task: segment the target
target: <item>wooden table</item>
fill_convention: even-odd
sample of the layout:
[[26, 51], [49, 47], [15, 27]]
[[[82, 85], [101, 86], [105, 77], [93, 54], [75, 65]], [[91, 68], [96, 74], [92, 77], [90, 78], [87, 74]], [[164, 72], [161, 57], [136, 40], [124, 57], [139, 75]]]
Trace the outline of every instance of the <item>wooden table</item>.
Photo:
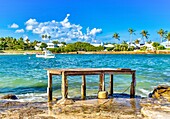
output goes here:
[[62, 77], [62, 83], [61, 88], [62, 94], [62, 98], [67, 98], [68, 92], [68, 85], [67, 76], [74, 76], [81, 75], [82, 77], [81, 94], [81, 98], [84, 99], [86, 98], [86, 75], [100, 75], [99, 82], [99, 91], [105, 91], [105, 74], [109, 74], [110, 75], [109, 90], [109, 94], [112, 95], [113, 93], [113, 75], [116, 74], [128, 74], [132, 75], [132, 79], [130, 91], [130, 97], [133, 98], [135, 97], [135, 86], [136, 84], [135, 73], [137, 71], [129, 69], [124, 69], [118, 68], [120, 69], [106, 68], [77, 68], [75, 69], [45, 69], [47, 70], [48, 78], [48, 85], [47, 89], [48, 101], [52, 101], [52, 75], [61, 75]]

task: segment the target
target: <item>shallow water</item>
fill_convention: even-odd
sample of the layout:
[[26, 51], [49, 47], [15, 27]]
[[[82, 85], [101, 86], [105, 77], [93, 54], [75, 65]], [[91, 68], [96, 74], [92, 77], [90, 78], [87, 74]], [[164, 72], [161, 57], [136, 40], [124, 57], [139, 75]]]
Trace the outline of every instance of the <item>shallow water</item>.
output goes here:
[[[170, 85], [170, 55], [154, 55], [150, 54], [146, 55], [119, 55], [105, 54], [101, 55], [95, 54], [86, 54], [82, 55], [78, 54], [57, 54], [55, 59], [48, 59], [36, 58], [35, 55], [12, 55], [0, 56], [0, 95], [8, 94], [10, 93], [15, 94], [23, 101], [29, 101], [40, 100], [38, 101], [46, 100], [47, 75], [45, 68], [130, 68], [137, 71], [136, 74], [137, 83], [136, 90], [136, 94], [142, 96], [147, 96], [153, 89], [155, 87], [160, 84], [165, 84]], [[122, 93], [124, 90], [128, 88], [131, 82], [131, 76], [127, 75], [115, 75], [114, 78], [114, 92]], [[81, 77], [75, 76], [73, 77], [68, 77], [69, 85], [69, 96], [71, 97], [76, 96], [80, 96]], [[87, 76], [87, 95], [96, 95], [98, 88], [98, 76]], [[60, 90], [61, 84], [61, 76], [53, 76], [53, 96], [61, 96]], [[108, 89], [109, 76], [106, 75], [106, 89]], [[129, 93], [128, 89], [125, 93]]]

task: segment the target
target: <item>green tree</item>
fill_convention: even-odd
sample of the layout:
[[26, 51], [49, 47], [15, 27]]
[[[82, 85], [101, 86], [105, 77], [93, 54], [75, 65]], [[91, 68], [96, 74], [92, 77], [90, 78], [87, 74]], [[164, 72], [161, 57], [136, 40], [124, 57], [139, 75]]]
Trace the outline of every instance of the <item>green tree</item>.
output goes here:
[[159, 45], [161, 44], [157, 42], [155, 42], [151, 45], [157, 50]]
[[160, 36], [160, 42], [161, 44], [163, 40], [163, 36], [168, 32], [163, 30], [163, 29], [161, 29], [157, 32]]
[[132, 35], [136, 33], [133, 33], [136, 31], [131, 28], [129, 28], [128, 31], [130, 35], [130, 41], [128, 42], [132, 43]]
[[[114, 33], [112, 37], [116, 40], [119, 40], [120, 42], [120, 37], [118, 33]], [[117, 41], [117, 43], [118, 43], [118, 42]]]
[[168, 42], [168, 46], [169, 46], [170, 36], [170, 32], [168, 32], [165, 37], [165, 38]]
[[57, 41], [54, 41], [51, 43], [55, 44], [59, 44], [61, 42]]
[[48, 37], [46, 33], [44, 36], [46, 40], [47, 36]]
[[41, 49], [42, 50], [44, 49], [42, 48], [47, 48], [48, 45], [45, 43], [41, 43], [40, 47]]
[[46, 38], [45, 37], [45, 35], [42, 35], [42, 39]]
[[48, 36], [49, 41], [51, 38], [51, 36]]
[[140, 34], [142, 35], [142, 38], [144, 38], [144, 42], [146, 42], [146, 38], [147, 40], [149, 35], [148, 32], [149, 31], [143, 30], [142, 30]]
[[166, 48], [162, 45], [160, 45], [159, 47], [158, 45], [158, 50], [164, 50]]
[[135, 40], [135, 44], [139, 44], [140, 41], [137, 39]]
[[61, 44], [66, 45], [66, 42], [61, 42]]

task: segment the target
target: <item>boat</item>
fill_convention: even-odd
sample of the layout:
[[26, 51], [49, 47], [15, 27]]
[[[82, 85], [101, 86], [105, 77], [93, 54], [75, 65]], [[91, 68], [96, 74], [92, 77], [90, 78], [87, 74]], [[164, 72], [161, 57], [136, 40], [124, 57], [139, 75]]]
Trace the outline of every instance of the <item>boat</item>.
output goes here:
[[39, 58], [55, 58], [55, 55], [51, 52], [49, 50], [45, 50], [44, 49], [43, 54], [36, 54], [36, 57]]
[[23, 52], [23, 55], [27, 55], [26, 51], [24, 54]]

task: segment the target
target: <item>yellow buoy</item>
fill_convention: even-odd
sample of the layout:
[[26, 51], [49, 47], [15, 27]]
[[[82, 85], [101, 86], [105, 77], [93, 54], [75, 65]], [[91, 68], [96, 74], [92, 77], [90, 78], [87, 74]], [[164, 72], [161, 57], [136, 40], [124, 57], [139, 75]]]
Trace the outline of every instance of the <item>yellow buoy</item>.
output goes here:
[[106, 91], [100, 91], [98, 94], [98, 98], [101, 99], [107, 99], [108, 97], [108, 92]]

